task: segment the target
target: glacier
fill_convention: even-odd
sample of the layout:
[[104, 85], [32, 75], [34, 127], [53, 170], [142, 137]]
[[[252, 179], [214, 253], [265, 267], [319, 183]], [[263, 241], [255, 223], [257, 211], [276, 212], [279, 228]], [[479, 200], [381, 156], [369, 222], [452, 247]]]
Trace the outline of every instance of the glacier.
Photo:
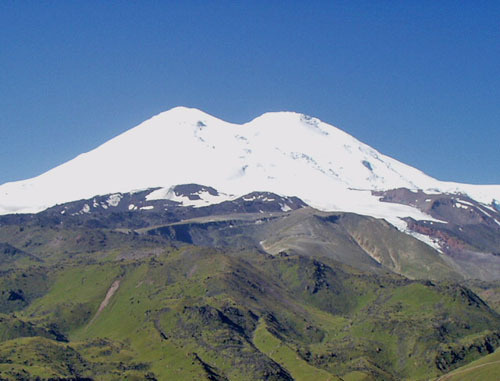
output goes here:
[[256, 191], [266, 191], [288, 196], [297, 196], [313, 207], [326, 211], [346, 211], [383, 218], [402, 230], [406, 227], [402, 217], [431, 220], [430, 216], [410, 206], [383, 203], [371, 192], [405, 187], [412, 190], [422, 190], [428, 193], [447, 193], [464, 194], [486, 205], [497, 206], [500, 199], [500, 185], [476, 185], [439, 181], [414, 168], [381, 153], [345, 132], [316, 118], [293, 112], [274, 112], [266, 113], [245, 124], [228, 123], [195, 108], [177, 107], [159, 114], [88, 152], [31, 179], [7, 183], [0, 186], [0, 214], [39, 212], [54, 205], [100, 195], [130, 192], [160, 187], [151, 197], [172, 197], [168, 190], [178, 184], [196, 183], [214, 187], [225, 197], [204, 198], [203, 205], [219, 202]]

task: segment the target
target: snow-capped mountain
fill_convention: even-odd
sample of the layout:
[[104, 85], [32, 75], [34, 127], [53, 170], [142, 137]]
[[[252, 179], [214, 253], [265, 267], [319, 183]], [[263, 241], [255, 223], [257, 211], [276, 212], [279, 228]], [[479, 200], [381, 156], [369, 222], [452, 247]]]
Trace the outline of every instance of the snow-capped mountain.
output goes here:
[[98, 147], [35, 178], [0, 185], [0, 214], [37, 212], [57, 204], [117, 192], [129, 192], [159, 187], [150, 197], [158, 199], [172, 197], [171, 188], [178, 184], [203, 184], [216, 188], [224, 197], [212, 197], [204, 204], [220, 202], [256, 191], [266, 191], [284, 195], [297, 196], [313, 207], [330, 211], [349, 211], [386, 219], [400, 228], [405, 228], [399, 217], [433, 220], [430, 216], [411, 206], [383, 203], [371, 192], [400, 188], [423, 190], [428, 193], [462, 193], [484, 204], [493, 205], [500, 201], [500, 186], [484, 186], [441, 182], [416, 169], [384, 155], [341, 130], [318, 119], [292, 112], [279, 112], [267, 113], [241, 126], [223, 121], [196, 109], [178, 107], [157, 115]]

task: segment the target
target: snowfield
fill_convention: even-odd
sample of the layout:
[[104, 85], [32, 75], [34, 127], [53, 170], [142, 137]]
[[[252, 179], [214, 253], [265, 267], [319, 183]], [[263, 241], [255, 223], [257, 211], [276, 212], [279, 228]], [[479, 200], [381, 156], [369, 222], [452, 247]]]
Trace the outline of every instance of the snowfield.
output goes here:
[[372, 195], [371, 190], [385, 190], [403, 187], [415, 190], [420, 189], [430, 193], [462, 193], [489, 206], [500, 201], [500, 185], [472, 185], [438, 181], [416, 169], [384, 155], [341, 130], [318, 119], [293, 112], [279, 112], [267, 113], [241, 126], [223, 121], [196, 109], [178, 107], [157, 115], [96, 148], [73, 159], [35, 178], [0, 185], [0, 214], [37, 212], [57, 204], [82, 199], [89, 199], [96, 195], [113, 194], [107, 202], [111, 206], [120, 201], [115, 194], [156, 187], [162, 188], [149, 195], [151, 199], [175, 199], [170, 187], [180, 184], [195, 183], [213, 187], [221, 193], [219, 198], [204, 193], [199, 201], [178, 200], [188, 205], [203, 206], [241, 196], [254, 191], [266, 191], [289, 196], [297, 196], [313, 207], [328, 211], [348, 211], [385, 219], [402, 230], [407, 226], [399, 217], [433, 220], [428, 216], [413, 207], [379, 202], [378, 197]]

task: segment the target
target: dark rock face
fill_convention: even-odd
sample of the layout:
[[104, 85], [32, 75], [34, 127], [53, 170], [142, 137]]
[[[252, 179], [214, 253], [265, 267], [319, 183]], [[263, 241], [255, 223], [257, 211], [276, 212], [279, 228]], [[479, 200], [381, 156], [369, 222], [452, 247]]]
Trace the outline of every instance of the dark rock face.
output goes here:
[[373, 192], [374, 195], [381, 196], [380, 201], [384, 202], [404, 204], [415, 207], [435, 218], [443, 221], [457, 225], [467, 225], [482, 224], [490, 226], [494, 228], [500, 232], [500, 213], [495, 207], [495, 202], [490, 205], [485, 205], [474, 200], [465, 195], [447, 194], [428, 194], [420, 190], [415, 192], [405, 188], [400, 188], [392, 190], [377, 192]]
[[164, 237], [168, 237], [169, 239], [191, 244], [194, 243], [190, 233], [190, 228], [189, 230], [190, 225], [186, 225], [174, 225], [162, 227], [149, 231], [148, 234], [153, 235], [159, 235]]
[[25, 299], [23, 291], [20, 289], [18, 290], [10, 290], [9, 293], [8, 300], [11, 301], [17, 301], [15, 300], [25, 301]]
[[173, 188], [173, 190], [177, 196], [182, 196], [187, 197], [191, 200], [199, 200], [200, 198], [199, 193], [203, 192], [207, 192], [209, 194], [213, 196], [218, 196], [219, 194], [217, 190], [211, 187], [195, 184], [184, 184], [182, 185], [178, 185]]
[[500, 260], [496, 255], [500, 250], [500, 214], [496, 202], [488, 205], [477, 202], [465, 195], [447, 194], [427, 194], [421, 191], [413, 191], [403, 188], [380, 192], [374, 192], [375, 195], [381, 196], [380, 201], [408, 205], [418, 209], [441, 222], [431, 221], [418, 221], [408, 218], [406, 221], [410, 230], [427, 236], [438, 242], [443, 252], [456, 260], [463, 262], [469, 262], [486, 272], [489, 279], [498, 279], [500, 275]]
[[470, 343], [459, 346], [455, 346], [441, 352], [436, 356], [435, 363], [437, 368], [442, 371], [449, 371], [463, 364], [463, 360], [467, 360], [467, 357], [471, 357], [478, 354], [486, 354], [493, 353], [500, 345], [500, 334], [497, 333], [493, 333], [481, 338], [477, 339]]
[[308, 206], [303, 201], [296, 197], [282, 197], [270, 192], [253, 192], [235, 200], [234, 201], [238, 206], [248, 212], [279, 212], [299, 209]]
[[[185, 206], [180, 202], [165, 199], [155, 200], [148, 200], [147, 195], [160, 188], [154, 188], [134, 193], [119, 193], [108, 195], [96, 196], [91, 199], [75, 201], [55, 206], [37, 214], [10, 215], [0, 216], [0, 224], [36, 224], [42, 226], [84, 226], [90, 228], [126, 228], [135, 229], [175, 222], [198, 217], [239, 213], [285, 212], [307, 207], [306, 203], [296, 197], [284, 197], [268, 192], [254, 192], [236, 199], [200, 207]], [[172, 191], [178, 197], [183, 197], [191, 201], [200, 200], [202, 193], [207, 193], [212, 196], [220, 196], [219, 192], [214, 188], [196, 184], [185, 184], [173, 187]]]

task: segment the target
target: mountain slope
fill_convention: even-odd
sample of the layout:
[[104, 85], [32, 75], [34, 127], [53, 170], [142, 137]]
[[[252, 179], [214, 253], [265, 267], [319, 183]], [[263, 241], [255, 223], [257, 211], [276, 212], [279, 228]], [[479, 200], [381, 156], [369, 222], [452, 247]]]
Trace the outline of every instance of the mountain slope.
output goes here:
[[[267, 192], [254, 192], [235, 199], [207, 205], [200, 194], [211, 192], [210, 197], [225, 197], [213, 188], [192, 184], [173, 187], [171, 200], [151, 200], [149, 196], [157, 191], [153, 189], [135, 193], [117, 193], [58, 205], [36, 214], [15, 214], [0, 216], [0, 243], [5, 242], [5, 247], [23, 248], [36, 256], [13, 257], [5, 255], [5, 266], [20, 266], [22, 257], [27, 266], [46, 257], [65, 259], [65, 255], [85, 247], [91, 252], [102, 250], [121, 240], [119, 233], [127, 233], [128, 239], [161, 237], [169, 241], [230, 250], [256, 250], [279, 256], [283, 252], [319, 258], [330, 258], [361, 270], [379, 273], [390, 271], [415, 279], [449, 280], [478, 279], [484, 281], [500, 280], [500, 256], [487, 248], [494, 247], [498, 237], [488, 224], [458, 225], [452, 220], [446, 223], [407, 220], [409, 225], [421, 233], [405, 234], [383, 220], [345, 212], [323, 212], [309, 207], [298, 198], [281, 196]], [[150, 249], [137, 239], [134, 256]], [[467, 240], [477, 240], [474, 247], [458, 244]], [[127, 250], [121, 254], [124, 258], [129, 255]], [[476, 235], [470, 236], [469, 231], [474, 231]], [[431, 238], [435, 240], [426, 245]]]
[[419, 220], [432, 218], [416, 208], [404, 205], [381, 205], [371, 190], [385, 190], [397, 188], [422, 189], [438, 192], [462, 192], [483, 203], [491, 204], [500, 199], [500, 186], [478, 186], [440, 182], [413, 168], [384, 155], [344, 132], [315, 118], [291, 112], [267, 113], [246, 124], [238, 125], [225, 122], [198, 110], [178, 107], [158, 115], [96, 148], [35, 178], [6, 184], [0, 186], [0, 214], [35, 212], [57, 204], [117, 192], [127, 192], [155, 187], [166, 188], [155, 197], [168, 198], [168, 188], [178, 184], [197, 183], [215, 187], [229, 199], [256, 191], [266, 191], [299, 197], [311, 206], [324, 210], [348, 211], [384, 218], [403, 229], [407, 226], [397, 217], [409, 217]]
[[[127, 258], [116, 256], [116, 250], [122, 251], [135, 241], [147, 242], [148, 237], [122, 234], [123, 239], [100, 252], [88, 253], [85, 247], [55, 264], [43, 264], [9, 272], [9, 278], [20, 284], [27, 298], [23, 305], [7, 300], [0, 306], [0, 320], [9, 334], [0, 337], [0, 377], [8, 379], [63, 378], [83, 378], [103, 380], [125, 379], [234, 380], [259, 379], [279, 380], [336, 379], [359, 375], [376, 380], [431, 379], [492, 351], [500, 345], [500, 317], [468, 289], [451, 283], [413, 281], [394, 274], [376, 274], [359, 271], [326, 258], [322, 260], [298, 255], [271, 255], [251, 250], [222, 250], [186, 245], [176, 249], [159, 240], [155, 243], [158, 252]], [[1, 278], [0, 287], [2, 291], [10, 287], [8, 279]], [[108, 299], [110, 291], [119, 281], [119, 285]], [[39, 273], [51, 275], [40, 280]]]
[[[374, 380], [433, 379], [478, 358], [500, 347], [500, 316], [488, 304], [461, 283], [469, 266], [460, 267], [451, 257], [428, 246], [379, 219], [343, 212], [322, 212], [309, 207], [299, 199], [266, 192], [256, 192], [214, 204], [204, 203], [214, 198], [223, 199], [227, 196], [208, 186], [186, 184], [167, 190], [167, 199], [149, 199], [149, 194], [161, 192], [158, 188], [134, 193], [116, 193], [58, 205], [36, 214], [13, 214], [0, 216], [0, 240], [4, 255], [0, 288], [0, 379], [111, 379], [247, 380], [370, 379]], [[496, 308], [495, 283], [469, 281]], [[455, 211], [438, 208], [441, 219]]]

